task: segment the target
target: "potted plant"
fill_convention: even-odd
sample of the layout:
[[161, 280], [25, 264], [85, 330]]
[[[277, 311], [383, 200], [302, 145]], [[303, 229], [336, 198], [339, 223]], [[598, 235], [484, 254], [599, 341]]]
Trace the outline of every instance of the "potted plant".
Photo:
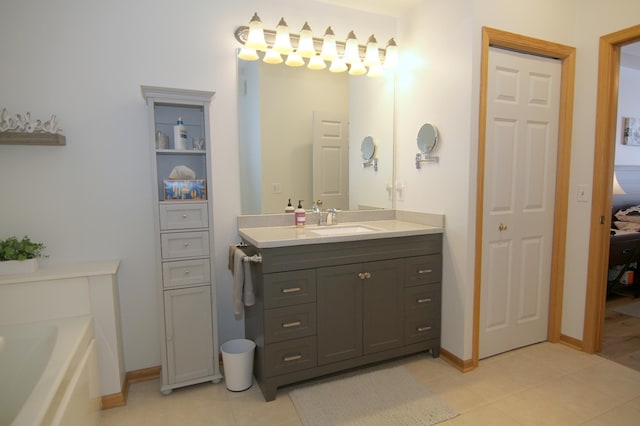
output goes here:
[[47, 257], [42, 253], [45, 247], [43, 243], [32, 242], [27, 235], [20, 240], [15, 237], [10, 237], [4, 240], [0, 240], [0, 275], [25, 273], [34, 272], [38, 268], [37, 258]]

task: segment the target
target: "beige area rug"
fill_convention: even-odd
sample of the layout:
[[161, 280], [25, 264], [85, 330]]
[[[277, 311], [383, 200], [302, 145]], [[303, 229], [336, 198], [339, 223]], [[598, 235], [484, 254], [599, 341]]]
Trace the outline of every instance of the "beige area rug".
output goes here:
[[351, 377], [298, 388], [288, 393], [302, 421], [305, 426], [337, 425], [395, 425], [433, 425], [454, 417], [460, 414], [441, 401], [419, 382], [404, 367], [396, 367], [362, 374]]
[[640, 299], [627, 304], [617, 306], [609, 309], [613, 311], [638, 318], [640, 318]]

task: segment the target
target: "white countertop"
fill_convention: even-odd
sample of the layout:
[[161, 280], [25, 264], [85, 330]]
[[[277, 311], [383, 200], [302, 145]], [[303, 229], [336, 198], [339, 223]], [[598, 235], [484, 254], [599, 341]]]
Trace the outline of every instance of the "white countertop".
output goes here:
[[[352, 241], [400, 237], [440, 233], [445, 232], [443, 227], [396, 220], [377, 220], [375, 221], [348, 222], [325, 226], [310, 225], [300, 228], [293, 226], [275, 226], [242, 228], [238, 230], [240, 236], [248, 243], [259, 248], [268, 248]], [[371, 228], [372, 232], [358, 232], [335, 235], [321, 235], [314, 232], [314, 230], [349, 227], [360, 226]]]

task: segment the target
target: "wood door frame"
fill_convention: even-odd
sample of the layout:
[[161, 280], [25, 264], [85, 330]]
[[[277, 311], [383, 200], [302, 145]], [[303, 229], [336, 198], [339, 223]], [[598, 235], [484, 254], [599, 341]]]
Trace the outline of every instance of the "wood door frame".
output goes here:
[[482, 27], [482, 47], [479, 119], [476, 215], [476, 229], [474, 275], [474, 298], [472, 352], [472, 368], [478, 367], [479, 360], [480, 306], [482, 263], [482, 255], [484, 191], [486, 136], [488, 63], [490, 47], [500, 47], [530, 54], [554, 58], [561, 60], [561, 73], [560, 106], [558, 129], [557, 169], [551, 266], [549, 308], [548, 341], [557, 343], [561, 338], [562, 300], [565, 262], [570, 163], [572, 130], [576, 48], [486, 27]]
[[599, 54], [594, 157], [592, 206], [591, 210], [589, 254], [582, 349], [586, 352], [593, 353], [601, 350], [606, 306], [606, 290], [612, 199], [612, 185], [615, 156], [615, 147], [617, 116], [620, 57], [620, 46], [640, 40], [640, 24], [600, 37]]

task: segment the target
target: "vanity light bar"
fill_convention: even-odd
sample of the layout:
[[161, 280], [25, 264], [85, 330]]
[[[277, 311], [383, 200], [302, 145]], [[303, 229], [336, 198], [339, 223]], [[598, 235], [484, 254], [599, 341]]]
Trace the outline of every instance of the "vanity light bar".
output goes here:
[[266, 52], [263, 61], [273, 64], [283, 63], [282, 54], [287, 55], [286, 64], [290, 66], [304, 66], [304, 58], [309, 58], [309, 68], [318, 70], [327, 68], [324, 61], [331, 61], [330, 71], [335, 72], [349, 71], [353, 76], [368, 73], [369, 76], [378, 76], [384, 73], [383, 68], [392, 69], [396, 67], [398, 58], [396, 42], [393, 38], [389, 40], [386, 49], [378, 48], [376, 38], [371, 34], [366, 46], [359, 45], [353, 30], [349, 34], [346, 42], [336, 40], [332, 28], [328, 27], [323, 38], [312, 37], [310, 26], [305, 22], [300, 34], [289, 33], [286, 22], [281, 18], [276, 30], [264, 29], [259, 17], [255, 14], [252, 19], [249, 26], [240, 26], [235, 30], [234, 35], [237, 41], [243, 46], [238, 57], [244, 60], [255, 60], [259, 59], [258, 51]]

